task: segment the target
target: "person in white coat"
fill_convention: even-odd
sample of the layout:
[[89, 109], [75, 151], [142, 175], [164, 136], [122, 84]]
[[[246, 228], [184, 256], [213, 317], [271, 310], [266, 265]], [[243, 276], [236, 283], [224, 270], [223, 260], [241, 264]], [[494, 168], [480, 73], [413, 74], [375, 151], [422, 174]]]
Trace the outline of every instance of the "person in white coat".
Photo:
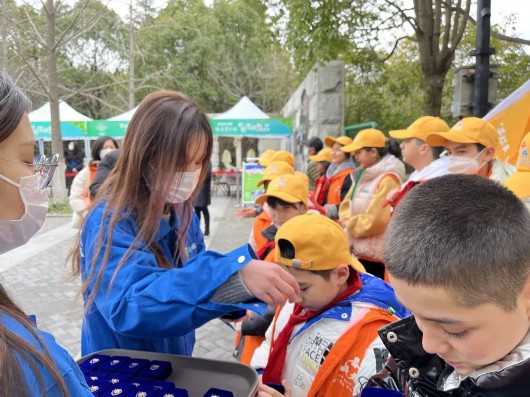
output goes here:
[[118, 144], [113, 138], [106, 136], [101, 136], [93, 143], [91, 154], [92, 158], [88, 167], [84, 167], [74, 178], [70, 191], [69, 200], [70, 205], [73, 211], [72, 227], [76, 229], [80, 229], [83, 221], [89, 210], [92, 204], [89, 188], [93, 180], [100, 161], [109, 153], [118, 148]]

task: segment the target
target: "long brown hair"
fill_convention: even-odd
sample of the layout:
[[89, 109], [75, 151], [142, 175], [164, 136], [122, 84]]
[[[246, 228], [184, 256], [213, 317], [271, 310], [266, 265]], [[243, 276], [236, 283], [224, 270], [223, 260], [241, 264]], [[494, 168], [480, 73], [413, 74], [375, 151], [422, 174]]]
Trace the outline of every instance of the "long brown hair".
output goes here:
[[[0, 318], [0, 396], [25, 396], [29, 394], [28, 387], [20, 362], [25, 361], [34, 373], [42, 392], [47, 395], [43, 377], [37, 365], [39, 363], [50, 373], [57, 383], [63, 395], [67, 396], [68, 392], [64, 381], [60, 375], [45, 345], [35, 330], [33, 325], [25, 314], [8, 295], [4, 288], [0, 284], [0, 313], [4, 313], [25, 328], [38, 343], [35, 345], [25, 340], [6, 327]], [[0, 144], [10, 136], [17, 127], [25, 113], [29, 111], [31, 103], [24, 93], [4, 74], [0, 74]]]
[[[115, 166], [97, 193], [96, 202], [106, 201], [102, 219], [110, 219], [107, 228], [105, 221], [101, 223], [97, 245], [93, 257], [93, 261], [82, 272], [81, 265], [81, 256], [80, 231], [72, 253], [73, 276], [84, 275], [82, 293], [86, 292], [93, 281], [94, 285], [85, 304], [85, 311], [88, 311], [100, 287], [112, 246], [113, 229], [118, 222], [129, 216], [133, 216], [139, 229], [139, 233], [118, 264], [108, 287], [109, 290], [117, 274], [134, 250], [143, 242], [154, 253], [158, 266], [164, 268], [170, 268], [174, 265], [166, 258], [154, 240], [159, 227], [161, 218], [173, 208], [179, 218], [179, 227], [176, 251], [181, 258], [186, 259], [185, 245], [187, 232], [192, 219], [193, 209], [192, 204], [206, 176], [210, 159], [213, 139], [210, 124], [205, 114], [189, 99], [179, 93], [171, 91], [157, 91], [145, 98], [140, 105], [128, 125], [121, 154]], [[205, 147], [202, 159], [201, 173], [198, 185], [190, 198], [181, 204], [169, 205], [164, 200], [172, 184], [176, 174], [187, 170], [189, 161], [196, 156], [200, 147]], [[97, 262], [103, 248], [104, 237], [106, 246], [98, 274], [96, 274]]]

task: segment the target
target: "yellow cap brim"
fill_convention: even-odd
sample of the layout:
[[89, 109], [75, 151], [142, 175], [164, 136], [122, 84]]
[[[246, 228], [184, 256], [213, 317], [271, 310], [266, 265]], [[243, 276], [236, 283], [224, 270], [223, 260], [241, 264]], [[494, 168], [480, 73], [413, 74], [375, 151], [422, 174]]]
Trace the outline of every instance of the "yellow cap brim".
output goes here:
[[393, 138], [397, 139], [402, 140], [413, 138], [417, 138], [411, 131], [404, 129], [406, 130], [397, 130], [389, 131], [389, 135]]
[[262, 204], [266, 201], [268, 197], [274, 197], [282, 200], [288, 203], [292, 203], [303, 202], [307, 207], [307, 202], [308, 198], [305, 199], [305, 200], [291, 194], [287, 192], [275, 192], [272, 194], [264, 194], [256, 198], [255, 203], [258, 204]]
[[331, 147], [332, 147], [334, 143], [338, 143], [340, 144], [337, 140], [333, 138], [328, 136], [329, 137], [326, 137], [324, 142], [326, 146]]
[[445, 146], [446, 141], [448, 141], [465, 144], [478, 143], [475, 139], [468, 138], [459, 132], [454, 131], [450, 132], [433, 133], [427, 136], [426, 141], [429, 146]]
[[318, 155], [314, 155], [307, 157], [312, 161], [317, 162], [328, 161], [326, 162], [331, 162], [329, 158], [325, 158], [325, 156], [320, 156], [317, 154]]
[[530, 197], [530, 172], [519, 171], [512, 175], [504, 181], [504, 185], [509, 189], [518, 197], [522, 199]]
[[361, 262], [360, 262], [356, 259], [352, 257], [352, 259], [350, 265], [352, 267], [358, 272], [362, 273], [366, 273], [366, 269], [364, 267]]
[[341, 150], [346, 153], [352, 153], [360, 149], [362, 149], [362, 146], [354, 142], [354, 143], [347, 145], [342, 147]]

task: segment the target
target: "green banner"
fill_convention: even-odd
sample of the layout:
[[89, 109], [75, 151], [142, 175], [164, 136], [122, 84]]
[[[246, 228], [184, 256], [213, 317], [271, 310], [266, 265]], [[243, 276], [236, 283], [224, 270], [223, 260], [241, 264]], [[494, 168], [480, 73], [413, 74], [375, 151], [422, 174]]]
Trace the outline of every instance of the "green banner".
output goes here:
[[256, 163], [243, 163], [242, 168], [242, 204], [254, 204], [256, 198], [265, 192], [262, 186], [258, 186], [257, 184], [263, 177], [264, 167]]
[[[86, 137], [86, 122], [61, 122], [61, 134], [63, 139], [82, 139]], [[34, 133], [35, 139], [48, 141], [51, 140], [51, 122], [45, 122], [31, 122], [31, 126]]]
[[129, 123], [128, 121], [120, 121], [100, 120], [88, 121], [87, 133], [88, 137], [92, 138], [96, 138], [104, 135], [116, 138], [124, 138], [126, 130]]
[[222, 136], [242, 136], [259, 138], [260, 137], [276, 137], [288, 136], [292, 134], [292, 128], [289, 126], [275, 119], [210, 119], [213, 135]]

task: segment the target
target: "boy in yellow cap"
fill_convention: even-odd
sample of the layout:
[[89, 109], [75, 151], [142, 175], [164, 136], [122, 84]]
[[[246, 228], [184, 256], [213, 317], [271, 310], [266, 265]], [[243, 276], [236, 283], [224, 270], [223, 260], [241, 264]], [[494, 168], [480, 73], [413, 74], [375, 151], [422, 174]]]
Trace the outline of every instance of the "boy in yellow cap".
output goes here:
[[437, 132], [446, 132], [450, 129], [446, 122], [438, 117], [428, 116], [423, 116], [414, 121], [410, 126], [403, 130], [398, 130], [388, 131], [391, 137], [402, 141], [400, 145], [401, 148], [402, 160], [415, 169], [407, 180], [401, 187], [390, 192], [387, 196], [387, 201], [391, 206], [395, 207], [408, 191], [418, 184], [426, 180], [439, 176], [448, 174], [448, 160], [447, 156], [440, 157], [444, 149], [444, 146], [429, 146], [426, 142], [427, 135]]
[[345, 136], [336, 137], [327, 136], [324, 143], [331, 149], [332, 163], [327, 169], [322, 189], [325, 198], [323, 203], [319, 202], [318, 204], [323, 205], [326, 209], [328, 217], [332, 219], [338, 219], [338, 209], [341, 202], [350, 188], [352, 183], [350, 176], [355, 167], [355, 165], [349, 153], [342, 151], [342, 148], [352, 143], [352, 138]]
[[326, 217], [307, 213], [293, 218], [281, 225], [276, 235], [275, 261], [290, 271], [301, 287], [300, 304], [286, 305], [279, 310], [274, 323], [267, 332], [267, 339], [256, 351], [252, 360], [252, 366], [260, 370], [265, 368], [262, 379], [264, 383], [280, 384], [283, 379], [291, 389], [293, 397], [317, 396], [350, 397], [360, 390], [361, 380], [375, 373], [382, 357], [381, 342], [377, 334], [377, 328], [394, 321], [407, 313], [395, 298], [392, 288], [386, 283], [368, 274], [359, 274], [356, 269], [362, 269], [359, 262], [351, 256], [347, 237], [341, 227], [335, 222]]
[[262, 165], [263, 166], [267, 166], [269, 163], [270, 165], [270, 159], [276, 152], [276, 151], [272, 149], [269, 149], [264, 151], [258, 160], [258, 164]]
[[529, 154], [530, 146], [530, 131], [523, 139], [519, 151], [515, 174], [514, 174], [504, 181], [504, 185], [511, 190], [525, 203], [526, 207], [530, 210], [530, 158]]
[[[275, 236], [279, 227], [293, 217], [306, 213], [308, 208], [308, 184], [306, 179], [297, 175], [282, 175], [271, 180], [268, 184], [266, 192], [256, 199], [256, 204], [263, 205], [267, 204], [267, 211], [272, 221], [271, 225], [262, 231], [262, 236], [266, 241], [256, 253], [258, 258], [265, 261], [274, 262], [275, 256]], [[276, 307], [267, 310], [263, 317], [253, 316], [242, 323], [236, 332], [235, 346], [236, 356], [243, 364], [249, 364], [255, 349], [264, 341], [265, 332], [272, 321]], [[301, 174], [307, 178], [305, 174]]]
[[476, 174], [502, 183], [509, 176], [515, 172], [515, 168], [510, 164], [501, 162], [494, 158], [496, 149], [499, 143], [498, 136], [494, 126], [482, 119], [475, 117], [466, 117], [457, 122], [448, 132], [437, 132], [428, 135], [426, 141], [430, 146], [445, 146], [448, 156], [448, 167], [450, 173], [455, 173]]

